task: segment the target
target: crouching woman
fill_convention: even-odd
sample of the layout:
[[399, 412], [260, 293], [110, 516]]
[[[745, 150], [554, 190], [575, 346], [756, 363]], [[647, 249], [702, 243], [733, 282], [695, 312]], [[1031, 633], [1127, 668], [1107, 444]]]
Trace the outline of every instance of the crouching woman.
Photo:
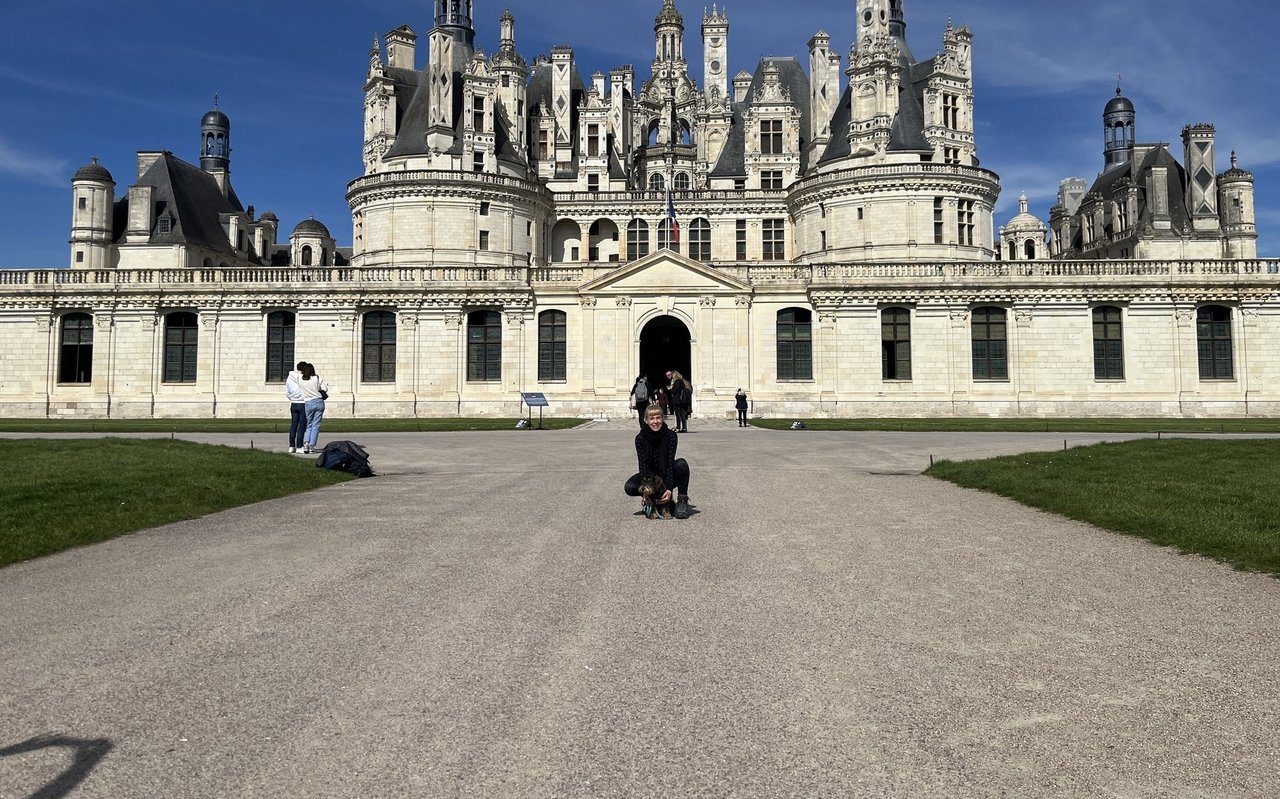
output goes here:
[[690, 470], [687, 461], [676, 458], [678, 434], [667, 426], [660, 407], [654, 404], [648, 407], [644, 417], [644, 425], [634, 440], [638, 458], [639, 472], [627, 480], [624, 490], [628, 496], [641, 497], [640, 483], [654, 473], [662, 477], [667, 492], [657, 501], [661, 505], [675, 500], [674, 516], [679, 519], [687, 519], [689, 515], [689, 504], [688, 490], [690, 478]]

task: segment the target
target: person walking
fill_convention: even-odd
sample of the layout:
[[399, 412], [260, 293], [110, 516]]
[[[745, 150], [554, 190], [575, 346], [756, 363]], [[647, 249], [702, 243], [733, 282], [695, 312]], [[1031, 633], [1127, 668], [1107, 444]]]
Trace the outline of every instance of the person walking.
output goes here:
[[317, 375], [312, 364], [304, 362], [301, 366], [300, 392], [304, 400], [307, 425], [304, 438], [303, 454], [313, 454], [316, 450], [319, 433], [325, 410], [325, 401], [328, 397], [329, 384]]
[[748, 426], [747, 418], [748, 404], [747, 393], [740, 387], [735, 394], [735, 406], [737, 413], [738, 425], [743, 428]]
[[634, 497], [641, 497], [640, 486], [645, 477], [658, 473], [663, 479], [667, 491], [658, 500], [658, 504], [665, 504], [675, 499], [675, 506], [673, 514], [676, 519], [686, 519], [690, 516], [688, 491], [690, 479], [690, 469], [686, 460], [676, 458], [678, 434], [666, 425], [659, 406], [654, 405], [649, 408], [644, 418], [644, 425], [635, 438], [635, 449], [637, 454], [639, 471], [624, 484], [624, 494]]
[[304, 446], [304, 435], [306, 427], [305, 399], [302, 394], [300, 384], [302, 377], [302, 368], [308, 364], [299, 361], [295, 370], [289, 373], [285, 382], [285, 395], [290, 404], [291, 423], [290, 424], [288, 453], [295, 453], [302, 450]]
[[676, 432], [688, 433], [687, 424], [688, 417], [691, 410], [691, 389], [679, 371], [672, 370], [667, 373], [670, 380], [668, 390], [676, 418]]
[[630, 402], [631, 408], [636, 410], [640, 427], [644, 426], [645, 411], [649, 404], [649, 389], [646, 377], [642, 374], [637, 376], [631, 392]]

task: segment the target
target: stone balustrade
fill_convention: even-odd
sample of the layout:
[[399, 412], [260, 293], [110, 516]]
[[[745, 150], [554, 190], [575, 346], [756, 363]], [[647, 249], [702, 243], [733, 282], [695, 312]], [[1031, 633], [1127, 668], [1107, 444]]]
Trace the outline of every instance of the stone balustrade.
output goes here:
[[[539, 284], [577, 284], [602, 275], [601, 271], [576, 265], [552, 266], [501, 265], [490, 266], [436, 264], [427, 266], [356, 267], [135, 269], [78, 270], [68, 269], [0, 269], [0, 294], [22, 289], [63, 293], [117, 289], [284, 287], [299, 285], [405, 287], [463, 284], [490, 284], [506, 288]], [[854, 287], [864, 283], [914, 281], [930, 285], [977, 279], [1029, 286], [1105, 278], [1123, 278], [1136, 285], [1167, 285], [1171, 282], [1230, 283], [1242, 280], [1280, 283], [1280, 259], [1245, 260], [952, 262], [877, 262], [809, 265], [792, 263], [711, 265], [726, 275], [756, 285], [791, 282], [828, 287], [838, 285]]]

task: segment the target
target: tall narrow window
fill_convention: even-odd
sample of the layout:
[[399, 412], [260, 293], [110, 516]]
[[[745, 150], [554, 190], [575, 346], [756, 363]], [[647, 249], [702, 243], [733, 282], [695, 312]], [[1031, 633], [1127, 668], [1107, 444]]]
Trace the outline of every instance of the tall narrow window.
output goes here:
[[484, 132], [485, 128], [485, 106], [483, 97], [473, 97], [473, 130], [478, 133]]
[[60, 343], [59, 383], [68, 384], [88, 384], [92, 382], [93, 340], [93, 320], [90, 315], [82, 313], [74, 313], [63, 316]]
[[588, 156], [593, 157], [599, 156], [599, 125], [593, 124], [588, 126]]
[[943, 244], [945, 235], [943, 198], [939, 197], [935, 197], [933, 206], [934, 234], [934, 244]]
[[944, 93], [942, 98], [943, 102], [943, 126], [954, 130], [959, 128], [959, 100], [958, 96], [952, 94]]
[[704, 218], [696, 218], [689, 225], [689, 257], [693, 260], [707, 262], [711, 261], [711, 227], [709, 221]]
[[903, 308], [890, 308], [882, 312], [882, 377], [886, 380], [911, 380], [911, 352], [910, 311]]
[[1231, 325], [1231, 310], [1223, 306], [1206, 306], [1199, 309], [1197, 323], [1199, 365], [1200, 379], [1205, 380], [1224, 380], [1233, 378], [1233, 347]]
[[785, 219], [763, 219], [762, 224], [762, 260], [769, 261], [779, 261], [785, 259]]
[[972, 319], [972, 344], [973, 380], [1008, 380], [1007, 347], [1007, 314], [1004, 309], [989, 307], [975, 309]]
[[565, 381], [567, 377], [567, 329], [566, 314], [561, 311], [547, 311], [539, 314], [539, 382]]
[[960, 200], [957, 207], [957, 239], [959, 244], [969, 246], [974, 245], [974, 233], [975, 229], [974, 218], [974, 208], [975, 204], [973, 200]]
[[502, 343], [501, 338], [501, 315], [494, 311], [476, 311], [467, 315], [467, 380], [477, 382], [496, 382], [501, 380]]
[[669, 218], [663, 218], [659, 224], [657, 238], [657, 250], [669, 249], [675, 250], [677, 243], [673, 234], [673, 221]]
[[600, 175], [592, 173], [588, 175], [587, 184], [587, 191], [593, 193], [599, 192], [600, 182]]
[[308, 245], [302, 247], [301, 256], [301, 266], [312, 266], [313, 254], [312, 248]]
[[198, 344], [198, 320], [196, 314], [188, 312], [169, 313], [165, 318], [164, 369], [164, 383], [195, 383], [197, 378]]
[[647, 222], [641, 219], [634, 219], [628, 224], [627, 235], [628, 240], [627, 245], [628, 260], [633, 261], [648, 255], [650, 251], [649, 226]]
[[394, 383], [396, 378], [396, 360], [397, 342], [396, 313], [380, 311], [367, 313], [363, 317], [362, 382], [369, 383]]
[[1119, 380], [1124, 378], [1123, 334], [1121, 309], [1109, 306], [1094, 308], [1092, 313], [1093, 329], [1095, 380]]
[[538, 160], [545, 161], [549, 159], [549, 133], [545, 130], [540, 130], [538, 137]]
[[747, 249], [748, 240], [747, 237], [747, 220], [743, 219], [737, 219], [735, 225], [736, 243], [735, 256], [738, 261], [744, 261], [748, 258]]
[[765, 120], [760, 123], [761, 149], [761, 155], [779, 155], [783, 154], [782, 120]]
[[284, 382], [293, 367], [295, 348], [295, 340], [296, 318], [294, 313], [286, 311], [277, 311], [269, 314], [267, 318], [266, 377], [267, 383]]
[[813, 376], [812, 361], [812, 313], [806, 309], [790, 308], [779, 312], [777, 316], [777, 371], [779, 380], [811, 380]]

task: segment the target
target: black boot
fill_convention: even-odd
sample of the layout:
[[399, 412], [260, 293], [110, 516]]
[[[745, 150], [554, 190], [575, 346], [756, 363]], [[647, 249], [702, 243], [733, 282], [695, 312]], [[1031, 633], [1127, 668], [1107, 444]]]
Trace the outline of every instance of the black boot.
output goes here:
[[685, 519], [689, 518], [689, 508], [687, 495], [681, 495], [677, 501], [675, 506], [674, 515], [676, 519]]

